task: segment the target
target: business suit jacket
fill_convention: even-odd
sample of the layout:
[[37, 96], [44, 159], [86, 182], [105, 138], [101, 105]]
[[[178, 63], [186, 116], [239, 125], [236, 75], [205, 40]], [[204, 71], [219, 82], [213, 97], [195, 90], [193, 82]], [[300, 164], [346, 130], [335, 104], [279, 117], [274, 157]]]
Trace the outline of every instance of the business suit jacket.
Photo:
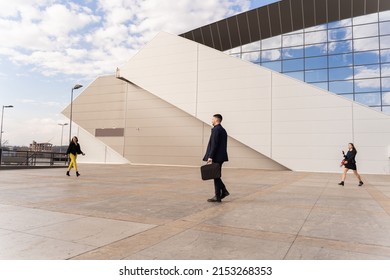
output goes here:
[[222, 163], [226, 161], [228, 161], [227, 146], [227, 133], [225, 129], [220, 125], [222, 124], [218, 124], [212, 128], [210, 137], [206, 152], [204, 156], [203, 160], [206, 161], [210, 158], [214, 161], [212, 162]]

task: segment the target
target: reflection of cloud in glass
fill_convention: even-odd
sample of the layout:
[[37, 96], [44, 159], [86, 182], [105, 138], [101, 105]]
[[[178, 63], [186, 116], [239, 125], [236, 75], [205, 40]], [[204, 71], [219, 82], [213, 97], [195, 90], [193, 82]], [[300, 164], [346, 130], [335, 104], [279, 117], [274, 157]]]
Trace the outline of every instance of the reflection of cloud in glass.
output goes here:
[[303, 44], [303, 34], [295, 34], [293, 35], [283, 36], [283, 47], [298, 46], [304, 45]]
[[382, 90], [385, 91], [390, 91], [390, 78], [382, 78]]
[[379, 63], [379, 51], [369, 51], [367, 52], [359, 52], [354, 54], [354, 61], [355, 65], [375, 64], [377, 64]]
[[351, 52], [352, 48], [352, 40], [347, 40], [349, 41], [334, 42], [330, 42], [328, 45], [328, 49], [330, 54], [345, 53]]
[[323, 25], [319, 25], [311, 27], [305, 29], [305, 32], [310, 32], [323, 30], [327, 29], [327, 24], [321, 24]]
[[294, 47], [292, 48], [287, 48], [282, 50], [282, 55], [284, 59], [299, 58], [303, 57], [303, 48], [301, 47]]
[[390, 105], [390, 92], [386, 92], [382, 93], [382, 99], [383, 105]]
[[390, 36], [382, 36], [381, 39], [381, 49], [383, 49], [390, 48]]
[[[355, 67], [355, 79], [376, 78], [379, 78], [380, 76], [380, 70], [379, 65], [374, 65], [376, 66], [365, 66]], [[350, 78], [352, 78], [351, 76]]]
[[332, 29], [328, 31], [328, 35], [329, 41], [334, 41], [343, 40], [352, 39], [352, 28], [350, 27], [344, 27], [346, 28]]
[[381, 50], [381, 61], [384, 62], [390, 62], [390, 50]]
[[305, 36], [305, 44], [313, 44], [327, 42], [327, 31], [325, 30], [323, 31], [319, 31], [306, 33]]
[[385, 12], [380, 12], [379, 14], [379, 18], [381, 21], [390, 20], [390, 11], [383, 11]]
[[378, 20], [378, 13], [372, 13], [374, 14], [370, 14], [357, 17], [354, 17], [353, 20], [354, 25], [361, 24], [377, 22]]
[[380, 90], [380, 85], [381, 87], [380, 79], [365, 79], [361, 80], [355, 80], [355, 92], [381, 91]]
[[328, 28], [336, 28], [340, 27], [351, 26], [352, 24], [352, 20], [350, 19], [344, 19], [346, 20], [337, 21], [329, 23], [328, 24]]
[[308, 46], [305, 47], [305, 55], [306, 57], [317, 56], [326, 55], [327, 53], [327, 45], [325, 42], [324, 44], [320, 44]]
[[280, 50], [270, 50], [268, 51], [263, 51], [262, 54], [262, 61], [268, 61], [279, 60], [281, 58], [281, 54]]
[[389, 76], [390, 76], [390, 64], [386, 64], [388, 65], [382, 65], [382, 77]]
[[258, 42], [255, 42], [248, 44], [242, 46], [242, 51], [244, 52], [248, 52], [260, 50], [260, 41], [256, 41]]
[[370, 93], [356, 94], [355, 97], [355, 101], [370, 106], [379, 106], [381, 105], [381, 101], [380, 92], [376, 92], [374, 93]]
[[377, 36], [378, 34], [378, 24], [376, 23], [372, 24], [364, 25], [357, 26], [354, 26], [353, 30], [354, 38], [360, 38], [373, 36]]
[[354, 40], [354, 51], [358, 51], [373, 50], [378, 50], [379, 48], [379, 39], [378, 37], [374, 37], [372, 38], [358, 39]]
[[279, 48], [281, 47], [281, 36], [276, 36], [271, 38], [265, 39], [262, 42], [262, 49], [266, 49]]
[[242, 53], [242, 59], [255, 63], [261, 62], [260, 61], [260, 53], [259, 51], [257, 52], [252, 52], [246, 53]]

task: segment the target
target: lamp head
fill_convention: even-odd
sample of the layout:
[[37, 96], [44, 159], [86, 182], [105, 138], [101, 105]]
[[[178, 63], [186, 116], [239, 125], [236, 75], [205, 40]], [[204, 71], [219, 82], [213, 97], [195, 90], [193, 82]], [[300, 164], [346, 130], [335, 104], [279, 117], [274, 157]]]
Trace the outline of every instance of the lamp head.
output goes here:
[[77, 84], [72, 88], [74, 89], [78, 89], [84, 86], [81, 86], [83, 85]]

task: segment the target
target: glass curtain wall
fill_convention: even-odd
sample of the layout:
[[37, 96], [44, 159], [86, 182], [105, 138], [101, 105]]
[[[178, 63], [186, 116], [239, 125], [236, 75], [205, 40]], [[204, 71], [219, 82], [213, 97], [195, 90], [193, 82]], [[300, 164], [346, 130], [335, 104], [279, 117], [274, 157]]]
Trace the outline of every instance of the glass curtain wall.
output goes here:
[[334, 93], [342, 95], [350, 99], [390, 114], [390, 11], [387, 11], [330, 23], [274, 37], [246, 45], [227, 51], [231, 55], [263, 66], [275, 71], [280, 72]]

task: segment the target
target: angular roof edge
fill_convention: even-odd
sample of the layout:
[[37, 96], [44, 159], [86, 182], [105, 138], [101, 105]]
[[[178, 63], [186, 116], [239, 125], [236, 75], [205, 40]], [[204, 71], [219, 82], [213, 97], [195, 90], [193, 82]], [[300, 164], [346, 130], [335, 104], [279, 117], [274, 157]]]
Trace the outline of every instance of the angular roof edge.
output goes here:
[[282, 1], [245, 12], [195, 29], [179, 35], [180, 36], [213, 48], [222, 51], [228, 50], [243, 45], [286, 33], [303, 29], [335, 21], [364, 15], [383, 11], [390, 10], [390, 1], [384, 0], [282, 0]]

